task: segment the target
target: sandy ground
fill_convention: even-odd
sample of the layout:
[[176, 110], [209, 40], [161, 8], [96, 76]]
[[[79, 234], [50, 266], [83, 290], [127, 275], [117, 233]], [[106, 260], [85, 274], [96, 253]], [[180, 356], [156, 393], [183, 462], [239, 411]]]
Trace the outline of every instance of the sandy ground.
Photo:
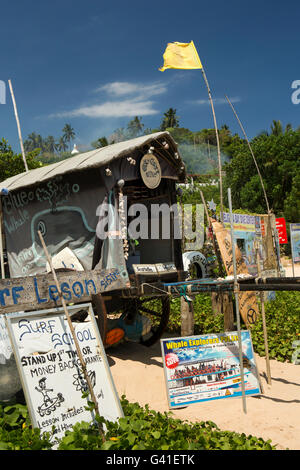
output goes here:
[[[262, 438], [266, 440], [271, 439], [273, 444], [280, 450], [290, 449], [295, 450], [300, 450], [300, 366], [289, 363], [281, 363], [274, 360], [270, 360], [272, 381], [271, 385], [267, 385], [266, 372], [266, 362], [264, 358], [256, 356], [263, 392], [260, 396], [246, 398], [246, 413], [244, 413], [242, 399], [230, 398], [196, 404], [180, 409], [172, 410], [174, 417], [190, 421], [213, 421], [220, 429], [238, 432]], [[162, 361], [160, 343], [156, 344], [149, 348], [135, 343], [122, 343], [107, 351], [107, 355], [116, 388], [120, 397], [124, 394], [130, 402], [137, 402], [141, 405], [149, 404], [150, 408], [160, 412], [169, 411]]]

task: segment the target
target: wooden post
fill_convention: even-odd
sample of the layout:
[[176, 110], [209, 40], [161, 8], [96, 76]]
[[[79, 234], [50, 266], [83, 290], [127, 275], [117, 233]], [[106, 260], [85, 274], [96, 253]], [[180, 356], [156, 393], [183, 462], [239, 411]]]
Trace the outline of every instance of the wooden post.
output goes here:
[[21, 149], [23, 159], [26, 172], [28, 171], [28, 168], [25, 154], [22, 137], [20, 124], [18, 115], [16, 103], [12, 86], [11, 81], [12, 80], [8, 80], [10, 90], [13, 104], [16, 121], [17, 125], [19, 138]]
[[222, 294], [222, 306], [224, 317], [224, 331], [233, 331], [234, 329], [234, 320], [233, 305], [231, 293], [225, 292], [223, 293]]
[[181, 301], [181, 336], [192, 336], [194, 333], [194, 315], [193, 301], [192, 297], [190, 302], [186, 301], [184, 297], [182, 296], [180, 297]]
[[[87, 383], [92, 400], [95, 406], [95, 410], [98, 415], [100, 415], [98, 405], [90, 378], [88, 375], [86, 366], [76, 335], [70, 316], [67, 309], [66, 303], [61, 290], [52, 261], [46, 246], [42, 235], [40, 231], [38, 231], [38, 234], [47, 259], [55, 282], [57, 289], [64, 311], [74, 342], [76, 349], [81, 365], [84, 377]], [[99, 430], [103, 443], [105, 440], [103, 430], [99, 422], [98, 425]]]

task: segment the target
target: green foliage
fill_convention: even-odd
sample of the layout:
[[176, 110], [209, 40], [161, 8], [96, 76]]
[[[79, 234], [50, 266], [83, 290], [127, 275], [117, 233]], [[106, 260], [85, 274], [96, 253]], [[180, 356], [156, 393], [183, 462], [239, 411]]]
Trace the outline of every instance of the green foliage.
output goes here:
[[[271, 359], [275, 359], [282, 362], [287, 361], [291, 361], [293, 352], [292, 344], [294, 340], [299, 340], [300, 332], [300, 292], [276, 292], [276, 299], [265, 303], [265, 311], [268, 339], [269, 355]], [[253, 345], [255, 352], [261, 356], [265, 355], [262, 321], [261, 315], [259, 320], [251, 329]]]
[[[289, 130], [285, 132], [280, 132], [280, 126], [276, 125], [271, 135], [262, 134], [252, 140], [251, 146], [261, 172], [270, 206], [277, 216], [283, 215], [290, 222], [300, 219], [299, 193], [300, 189], [300, 132]], [[226, 176], [225, 183], [225, 194], [227, 186], [231, 188], [233, 205], [237, 208], [247, 209], [257, 213], [266, 213], [266, 205], [254, 162], [246, 142], [238, 139], [231, 147], [232, 160], [224, 165]]]
[[[4, 138], [0, 141], [0, 181], [3, 181], [8, 178], [24, 172], [26, 171], [23, 160], [22, 154], [15, 154], [10, 146]], [[34, 151], [30, 152], [26, 155], [26, 159], [28, 167], [28, 169], [32, 169], [37, 168], [42, 166], [42, 164], [37, 157], [39, 156], [39, 149]]]
[[[300, 332], [300, 292], [276, 292], [275, 300], [265, 301], [265, 311], [268, 337], [269, 355], [271, 359], [275, 359], [282, 362], [287, 361], [291, 362], [294, 350], [292, 346], [293, 341], [299, 340]], [[212, 311], [211, 298], [210, 294], [203, 293], [196, 296], [194, 302], [194, 317], [195, 321], [194, 330], [195, 335], [201, 334], [218, 333], [224, 331], [224, 319], [223, 315], [214, 315]], [[180, 335], [181, 324], [180, 311], [180, 299], [174, 297], [171, 301], [171, 313], [167, 332], [173, 335]], [[261, 356], [265, 356], [264, 339], [263, 334], [262, 317], [260, 316], [257, 322], [251, 329], [251, 333], [254, 351]]]
[[121, 403], [124, 413], [124, 417], [119, 419], [116, 423], [105, 421], [106, 429], [105, 441], [103, 444], [96, 427], [92, 427], [84, 423], [78, 423], [74, 426], [72, 431], [67, 431], [59, 446], [59, 450], [71, 450], [75, 449], [90, 450], [192, 450], [275, 450], [275, 446], [271, 446], [271, 441], [264, 441], [263, 439], [233, 432], [222, 431], [211, 421], [205, 422], [191, 423], [174, 418], [171, 412], [161, 413], [150, 409], [148, 405], [143, 408], [137, 403], [131, 403], [122, 395]]
[[[105, 426], [104, 440], [100, 434], [98, 425], [85, 422], [79, 422], [74, 425], [71, 430], [66, 431], [58, 446], [58, 450], [276, 450], [270, 440], [266, 441], [253, 436], [226, 431], [222, 431], [211, 421], [192, 423], [174, 418], [171, 412], [161, 413], [150, 409], [148, 405], [143, 408], [137, 403], [130, 403], [123, 395], [120, 402], [125, 416], [114, 423], [105, 420], [97, 415], [96, 420]], [[30, 424], [27, 407], [19, 404], [7, 405], [0, 403], [0, 450], [50, 450], [53, 445], [50, 433], [41, 433], [39, 429], [33, 429]]]
[[[210, 294], [204, 293], [195, 296], [194, 303], [194, 334], [196, 335], [223, 332], [224, 320], [222, 315], [215, 316], [212, 312], [211, 298]], [[180, 334], [181, 324], [181, 315], [180, 298], [171, 298], [171, 313], [168, 325], [168, 332], [175, 335]]]
[[33, 429], [30, 423], [27, 407], [24, 405], [19, 404], [7, 405], [0, 403], [0, 450], [46, 450], [51, 449], [52, 446], [49, 434], [41, 435], [40, 430], [38, 429]]

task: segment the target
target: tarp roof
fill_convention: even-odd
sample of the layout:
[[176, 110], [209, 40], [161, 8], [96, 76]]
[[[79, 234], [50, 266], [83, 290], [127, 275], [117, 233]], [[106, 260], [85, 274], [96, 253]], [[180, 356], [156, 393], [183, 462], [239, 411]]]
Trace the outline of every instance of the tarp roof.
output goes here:
[[0, 183], [0, 187], [5, 188], [11, 191], [36, 184], [50, 179], [56, 176], [68, 173], [75, 172], [92, 168], [100, 167], [116, 159], [127, 155], [139, 148], [147, 144], [155, 143], [158, 138], [161, 142], [162, 138], [168, 142], [173, 147], [168, 151], [173, 154], [173, 149], [179, 154], [178, 167], [182, 166], [182, 160], [177, 149], [177, 146], [169, 132], [158, 132], [133, 139], [121, 142], [97, 149], [83, 153], [78, 154], [65, 160], [28, 171], [9, 178]]

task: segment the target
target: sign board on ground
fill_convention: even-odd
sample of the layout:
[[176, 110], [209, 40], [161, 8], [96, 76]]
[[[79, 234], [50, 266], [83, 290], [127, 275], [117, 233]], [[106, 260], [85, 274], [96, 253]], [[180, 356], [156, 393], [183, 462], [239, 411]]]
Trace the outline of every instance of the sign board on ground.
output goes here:
[[[40, 428], [41, 432], [52, 432], [52, 426], [56, 427], [53, 437], [59, 439], [78, 421], [94, 422], [94, 412], [85, 409], [87, 401], [82, 395], [89, 390], [76, 349], [72, 335], [63, 310], [59, 309], [45, 310], [39, 312], [13, 313], [5, 316], [8, 329], [28, 408], [33, 426]], [[116, 392], [104, 349], [98, 330], [91, 304], [82, 304], [68, 308], [69, 315], [73, 317], [80, 312], [87, 316], [84, 321], [72, 322], [98, 405], [100, 415], [110, 421], [115, 421], [123, 415], [118, 396]]]
[[[225, 333], [162, 339], [161, 344], [164, 369], [169, 408], [176, 408], [196, 403], [227, 398], [241, 397], [242, 393], [239, 355], [238, 332]], [[241, 333], [242, 340], [245, 392], [247, 396], [260, 394], [260, 388], [250, 332], [244, 329]]]

